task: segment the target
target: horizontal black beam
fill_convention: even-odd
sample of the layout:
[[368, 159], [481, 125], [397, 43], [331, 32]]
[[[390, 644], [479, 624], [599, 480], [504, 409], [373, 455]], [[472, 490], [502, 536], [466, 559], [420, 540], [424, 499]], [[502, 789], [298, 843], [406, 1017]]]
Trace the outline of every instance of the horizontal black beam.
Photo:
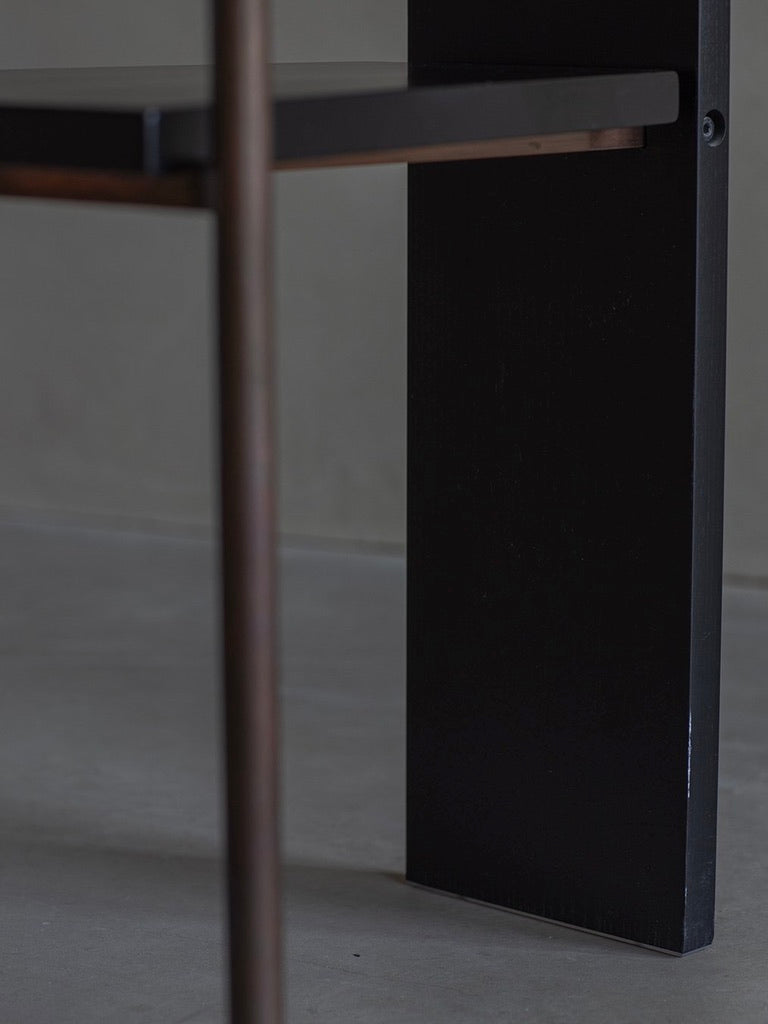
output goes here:
[[[278, 164], [358, 153], [372, 153], [500, 139], [661, 124], [675, 121], [678, 114], [678, 80], [675, 71], [609, 71], [488, 67], [416, 68], [400, 63], [288, 64], [273, 67], [275, 159]], [[203, 66], [0, 71], [0, 163], [158, 174], [182, 168], [211, 166], [214, 148], [210, 69]]]

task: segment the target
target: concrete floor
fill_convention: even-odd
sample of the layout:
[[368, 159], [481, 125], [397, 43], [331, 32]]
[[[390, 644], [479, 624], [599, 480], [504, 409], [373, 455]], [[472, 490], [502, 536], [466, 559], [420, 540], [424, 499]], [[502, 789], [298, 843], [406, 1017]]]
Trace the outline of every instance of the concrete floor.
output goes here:
[[[0, 701], [0, 1024], [223, 1024], [218, 672], [211, 547], [200, 540], [6, 522], [0, 526], [2, 684]], [[284, 553], [284, 684], [288, 1002], [290, 1023], [434, 1024], [531, 1021], [543, 1024], [767, 1024], [768, 1011], [768, 591], [732, 589], [726, 593], [719, 909], [717, 940], [711, 949], [682, 960], [416, 889], [402, 884], [404, 832], [404, 565], [399, 558], [289, 550]]]

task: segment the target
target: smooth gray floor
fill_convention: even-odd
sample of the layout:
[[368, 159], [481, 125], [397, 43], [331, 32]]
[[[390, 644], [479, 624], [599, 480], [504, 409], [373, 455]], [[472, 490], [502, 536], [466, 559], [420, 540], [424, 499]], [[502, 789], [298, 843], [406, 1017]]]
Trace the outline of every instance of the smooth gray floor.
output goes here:
[[[122, 534], [7, 522], [0, 527], [0, 571], [2, 575], [0, 724], [0, 1020], [4, 1024], [223, 1023], [218, 673], [212, 549], [205, 539]], [[403, 884], [404, 724], [404, 565], [398, 557], [285, 551], [284, 684], [288, 990], [291, 1023], [435, 1024], [532, 1021], [547, 1024], [765, 1023], [768, 1018], [768, 592], [727, 591], [718, 931], [714, 948], [682, 960], [412, 888]]]

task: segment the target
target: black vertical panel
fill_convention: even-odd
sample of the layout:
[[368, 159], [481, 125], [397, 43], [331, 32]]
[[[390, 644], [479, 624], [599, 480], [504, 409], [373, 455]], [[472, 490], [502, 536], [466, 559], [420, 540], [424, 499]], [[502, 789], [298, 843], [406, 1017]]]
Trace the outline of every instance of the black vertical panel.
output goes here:
[[717, 774], [727, 143], [710, 147], [701, 133], [702, 117], [712, 109], [727, 114], [727, 4], [717, 0], [615, 5], [597, 2], [477, 2], [470, 13], [455, 0], [411, 0], [411, 59], [669, 68], [681, 72], [682, 112], [677, 125], [648, 130], [645, 150], [411, 167], [409, 179], [409, 519], [408, 878], [425, 885], [679, 952], [706, 946], [712, 939]]

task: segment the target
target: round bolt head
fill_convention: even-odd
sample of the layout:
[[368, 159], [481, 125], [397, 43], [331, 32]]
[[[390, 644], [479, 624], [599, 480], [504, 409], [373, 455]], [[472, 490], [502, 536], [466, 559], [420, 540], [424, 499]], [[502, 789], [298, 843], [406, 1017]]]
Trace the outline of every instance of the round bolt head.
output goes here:
[[701, 124], [702, 137], [705, 143], [710, 147], [717, 147], [724, 140], [726, 133], [726, 127], [725, 118], [719, 110], [713, 109], [708, 112], [703, 118]]

